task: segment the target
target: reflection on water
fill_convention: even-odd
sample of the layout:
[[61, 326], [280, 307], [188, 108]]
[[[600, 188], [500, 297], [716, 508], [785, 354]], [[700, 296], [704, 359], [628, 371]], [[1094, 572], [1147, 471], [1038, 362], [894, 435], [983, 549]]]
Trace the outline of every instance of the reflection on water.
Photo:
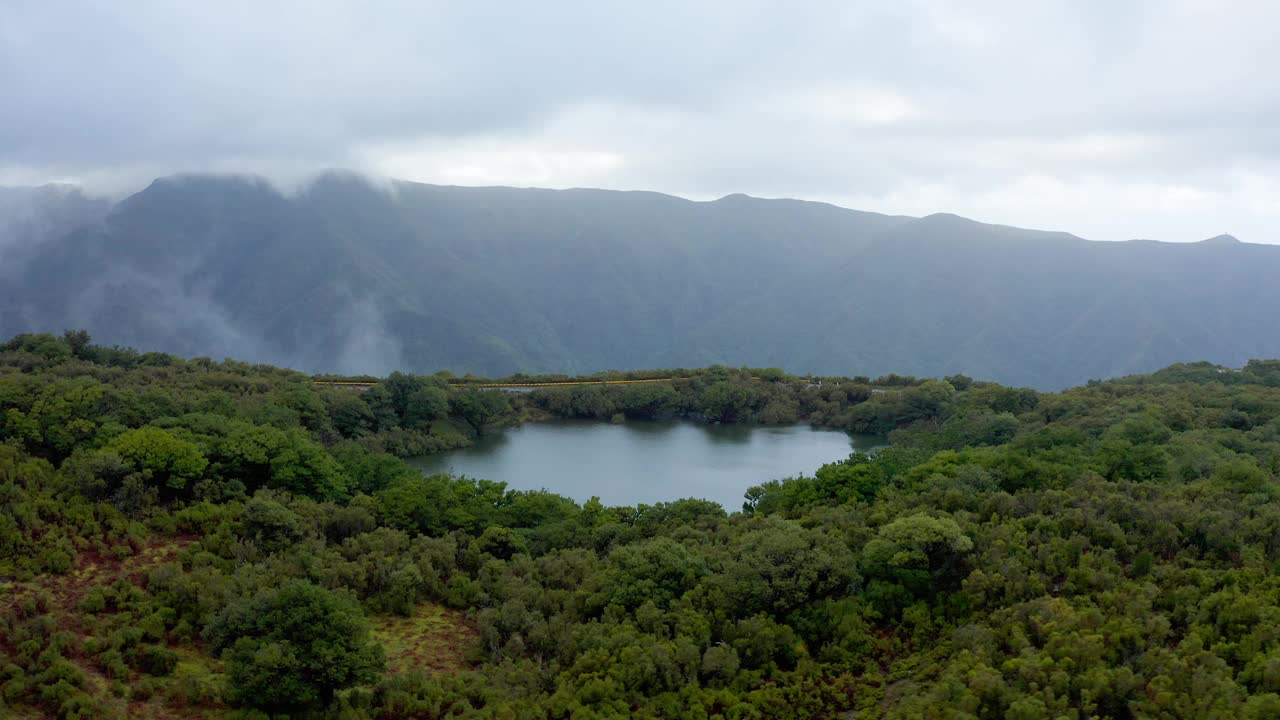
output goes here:
[[515, 489], [545, 489], [582, 501], [598, 495], [606, 505], [631, 505], [694, 497], [716, 501], [731, 511], [741, 509], [743, 493], [751, 486], [772, 479], [811, 473], [823, 464], [846, 457], [855, 449], [872, 449], [886, 444], [880, 436], [852, 436], [838, 431], [813, 429], [807, 426], [706, 425], [684, 422], [629, 422], [617, 425], [591, 421], [559, 421], [526, 425], [487, 436], [471, 447], [409, 461], [427, 473], [446, 472], [506, 482]]

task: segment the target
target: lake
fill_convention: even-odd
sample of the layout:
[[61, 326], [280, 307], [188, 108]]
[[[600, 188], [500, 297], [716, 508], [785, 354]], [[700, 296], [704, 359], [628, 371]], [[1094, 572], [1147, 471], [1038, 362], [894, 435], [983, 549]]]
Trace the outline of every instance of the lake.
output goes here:
[[545, 489], [583, 502], [597, 495], [605, 505], [637, 505], [693, 497], [713, 500], [731, 511], [740, 510], [746, 488], [764, 481], [814, 472], [821, 465], [847, 457], [854, 449], [867, 450], [886, 445], [883, 436], [852, 436], [840, 431], [816, 429], [807, 426], [707, 425], [683, 421], [607, 423], [585, 420], [532, 423], [488, 435], [469, 448], [411, 459], [410, 463], [429, 474], [444, 472], [506, 482], [512, 489], [531, 490]]

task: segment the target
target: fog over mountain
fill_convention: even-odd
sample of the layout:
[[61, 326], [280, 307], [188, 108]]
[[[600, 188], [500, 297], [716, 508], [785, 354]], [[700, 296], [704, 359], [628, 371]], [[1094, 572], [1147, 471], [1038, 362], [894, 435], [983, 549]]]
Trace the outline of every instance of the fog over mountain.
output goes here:
[[253, 172], [290, 185], [326, 166], [438, 184], [653, 189], [707, 201], [736, 191], [764, 197], [799, 197], [911, 215], [945, 211], [1028, 227], [1066, 229], [1101, 241], [1142, 237], [1191, 242], [1226, 231], [1263, 243], [1280, 218], [1280, 148], [1274, 119], [1280, 107], [1280, 85], [1265, 68], [1276, 66], [1280, 4], [1245, 0], [1175, 0], [1153, 3], [910, 0], [902, 3], [657, 1], [632, 5], [571, 0], [549, 3], [380, 3], [375, 13], [352, 1], [180, 3], [6, 2], [0, 29], [0, 68], [6, 107], [0, 127], [0, 186], [72, 179], [96, 191], [125, 192], [175, 172]]
[[[62, 184], [49, 184], [35, 187], [0, 187], [0, 251], [27, 249], [47, 239], [56, 239], [81, 226], [95, 223], [103, 218], [112, 206], [105, 198], [88, 196], [78, 186]], [[16, 248], [23, 244], [27, 248]]]
[[1094, 242], [1070, 235], [983, 224], [952, 215], [890, 216], [795, 200], [764, 200], [736, 194], [705, 203], [649, 192], [446, 187], [329, 173], [291, 194], [248, 176], [179, 176], [163, 178], [113, 206], [65, 187], [0, 191], [0, 264], [8, 277], [0, 291], [0, 335], [84, 327], [98, 340], [195, 356], [229, 356], [316, 371], [381, 374], [392, 370], [509, 373], [742, 364], [828, 374], [966, 374], [1011, 384], [1053, 388], [1200, 359], [1237, 366], [1250, 358], [1280, 356], [1280, 247], [1243, 243], [1226, 235], [1198, 243]]

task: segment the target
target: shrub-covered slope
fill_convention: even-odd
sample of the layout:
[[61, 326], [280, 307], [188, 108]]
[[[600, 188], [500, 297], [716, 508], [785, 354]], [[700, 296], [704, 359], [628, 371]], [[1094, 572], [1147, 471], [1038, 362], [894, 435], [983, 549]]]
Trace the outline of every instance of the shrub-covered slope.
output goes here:
[[[265, 717], [260, 713], [343, 718], [459, 717], [1270, 718], [1280, 709], [1280, 363], [1258, 361], [1239, 371], [1200, 363], [1045, 395], [952, 376], [949, 380], [796, 378], [766, 371], [701, 370], [651, 397], [626, 386], [500, 396], [403, 374], [368, 392], [317, 387], [304, 375], [265, 366], [193, 360], [100, 347], [75, 333], [15, 338], [0, 353], [0, 715], [24, 717]], [[705, 419], [728, 407], [744, 421], [766, 421], [765, 408], [851, 428], [891, 430], [892, 448], [823, 467], [816, 474], [746, 488], [743, 513], [693, 499], [640, 507], [606, 507], [475, 479], [421, 476], [384, 451], [389, 438], [461, 437], [543, 415], [640, 416], [653, 409]]]

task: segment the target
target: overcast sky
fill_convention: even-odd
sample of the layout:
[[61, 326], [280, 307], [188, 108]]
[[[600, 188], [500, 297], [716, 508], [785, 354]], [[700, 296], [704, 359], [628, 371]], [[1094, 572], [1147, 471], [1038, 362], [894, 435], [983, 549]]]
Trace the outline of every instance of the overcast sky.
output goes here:
[[1036, 2], [689, 2], [482, 2], [272, 2], [263, 0], [83, 2], [0, 0], [0, 186], [72, 180], [104, 193], [137, 190], [154, 176], [182, 171], [254, 172], [290, 185], [323, 168], [340, 167], [425, 182], [656, 190], [704, 200], [731, 193], [823, 200], [861, 209], [916, 215], [948, 211], [990, 222], [1069, 231], [1093, 239], [1196, 240], [1228, 231], [1251, 242], [1280, 242], [1280, 3], [1264, 1]]

